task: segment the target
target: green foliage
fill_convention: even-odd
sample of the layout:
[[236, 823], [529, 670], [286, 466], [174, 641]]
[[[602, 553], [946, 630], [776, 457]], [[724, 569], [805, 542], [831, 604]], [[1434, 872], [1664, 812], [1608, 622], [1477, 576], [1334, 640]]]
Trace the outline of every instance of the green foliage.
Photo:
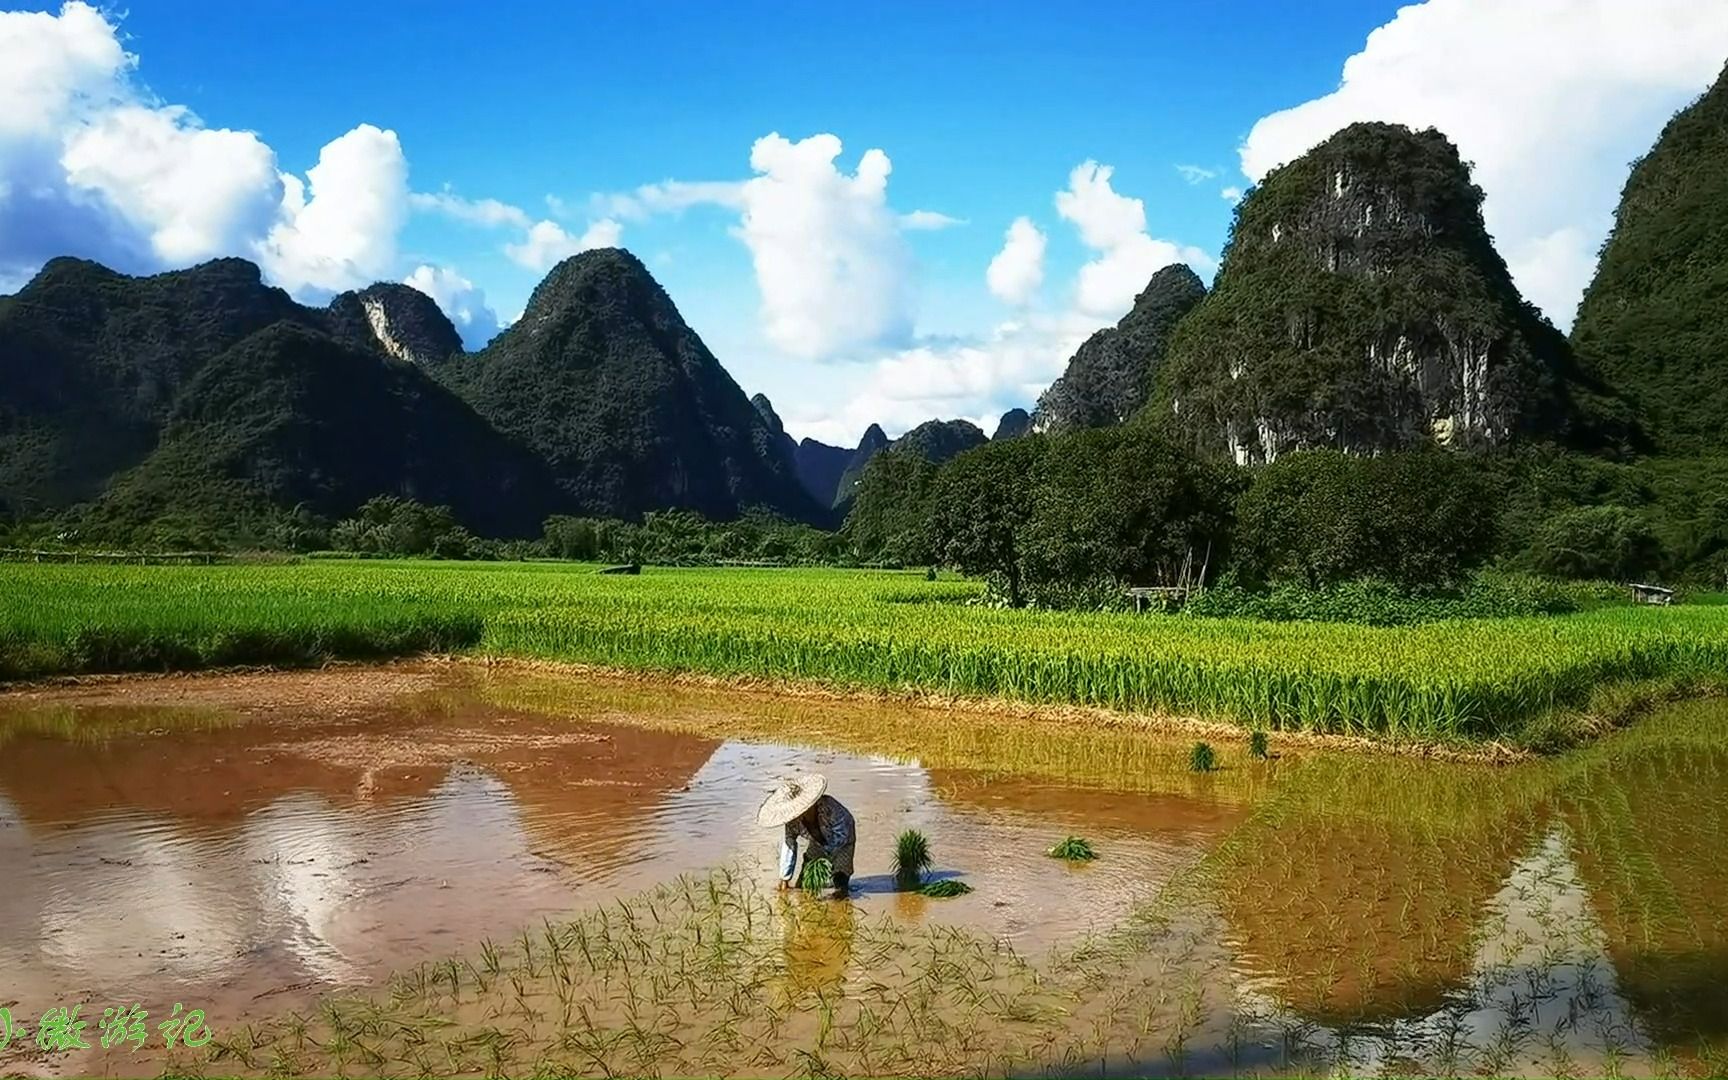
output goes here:
[[1538, 571], [1566, 578], [1627, 580], [1646, 577], [1661, 566], [1663, 559], [1661, 546], [1644, 514], [1618, 506], [1597, 506], [1572, 509], [1553, 517], [1539, 533], [1534, 560]]
[[925, 896], [935, 898], [948, 898], [970, 893], [975, 890], [968, 883], [955, 879], [943, 879], [926, 883], [919, 887], [917, 891]]
[[1468, 460], [1438, 450], [1360, 458], [1330, 450], [1290, 454], [1257, 471], [1238, 503], [1234, 567], [1248, 583], [1293, 581], [1313, 588], [1368, 576], [1404, 585], [1429, 585], [1453, 581], [1491, 556], [1495, 537], [1492, 494], [1483, 473]]
[[1251, 758], [1258, 760], [1266, 760], [1269, 756], [1269, 734], [1263, 729], [1257, 729], [1250, 733], [1249, 750]]
[[1072, 862], [1091, 861], [1098, 857], [1087, 839], [1069, 836], [1052, 847], [1048, 853], [1050, 857]]
[[1712, 453], [1728, 449], [1728, 380], [1723, 379], [1723, 359], [1728, 356], [1728, 323], [1721, 314], [1728, 297], [1728, 71], [1705, 94], [1670, 120], [1650, 152], [1633, 166], [1623, 190], [1612, 233], [1602, 251], [1595, 275], [1578, 309], [1572, 340], [1582, 359], [1639, 405], [1659, 445], [1673, 452]]
[[927, 838], [918, 830], [908, 829], [901, 832], [896, 840], [893, 862], [893, 872], [897, 881], [903, 886], [917, 884], [932, 865], [932, 859]]
[[1001, 586], [1010, 606], [1019, 607], [1024, 601], [1021, 541], [1025, 525], [1031, 517], [1033, 477], [1045, 448], [1045, 439], [1033, 437], [986, 444], [955, 457], [936, 477], [932, 498], [931, 535], [940, 559], [968, 574], [990, 578]]
[[[1097, 606], [1100, 601], [1122, 604], [1121, 585], [1175, 583], [1186, 567], [1196, 580], [1206, 565], [1222, 565], [1226, 555], [1237, 479], [1233, 470], [1203, 461], [1142, 426], [1130, 426], [1078, 432], [1065, 437], [1050, 438], [1033, 475], [1033, 510], [1025, 526], [1021, 557], [1030, 594], [1043, 606]], [[1085, 596], [1088, 585], [1103, 595]]]
[[833, 866], [831, 861], [823, 856], [806, 861], [802, 869], [798, 886], [807, 891], [818, 891], [831, 887], [834, 881]]
[[1207, 743], [1202, 741], [1194, 744], [1190, 751], [1188, 760], [1190, 771], [1204, 773], [1213, 772], [1217, 767], [1215, 750]]
[[1268, 588], [1250, 589], [1228, 580], [1191, 597], [1182, 610], [1184, 616], [1287, 621], [1350, 623], [1371, 626], [1402, 626], [1442, 620], [1519, 618], [1575, 612], [1598, 601], [1591, 590], [1528, 574], [1483, 572], [1455, 585], [1411, 587], [1374, 579], [1359, 579], [1316, 588], [1287, 581]]
[[748, 563], [779, 565], [837, 564], [846, 561], [842, 540], [832, 533], [786, 519], [765, 510], [751, 509], [733, 521], [711, 522], [690, 511], [674, 510], [647, 513], [641, 522], [554, 516], [545, 522], [541, 548], [547, 556], [574, 560], [685, 566]]
[[1155, 372], [1161, 363], [1176, 324], [1204, 298], [1206, 290], [1198, 277], [1185, 265], [1171, 265], [1157, 271], [1118, 325], [1095, 332], [1076, 352], [1063, 374], [1039, 397], [1036, 410], [1039, 429], [1052, 434], [1119, 424], [1135, 414], [1147, 400]]
[[935, 556], [930, 533], [933, 487], [939, 466], [916, 454], [891, 452], [876, 455], [863, 471], [842, 530], [847, 543], [860, 559], [895, 565], [911, 565], [934, 562]]

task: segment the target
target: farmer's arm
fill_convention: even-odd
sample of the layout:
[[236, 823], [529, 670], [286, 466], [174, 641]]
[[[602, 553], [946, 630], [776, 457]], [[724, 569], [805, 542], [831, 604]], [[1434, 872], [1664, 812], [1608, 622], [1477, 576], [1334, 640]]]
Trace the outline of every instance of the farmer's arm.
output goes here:
[[789, 883], [793, 881], [796, 869], [798, 849], [798, 833], [795, 827], [795, 821], [785, 824], [780, 855], [780, 876], [782, 883]]

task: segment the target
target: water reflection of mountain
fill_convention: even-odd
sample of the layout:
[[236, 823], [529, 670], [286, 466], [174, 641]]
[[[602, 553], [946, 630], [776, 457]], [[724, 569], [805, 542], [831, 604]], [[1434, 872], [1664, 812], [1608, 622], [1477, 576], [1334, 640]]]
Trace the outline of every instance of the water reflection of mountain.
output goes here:
[[1423, 1015], [1437, 1009], [1466, 982], [1474, 962], [1473, 936], [1483, 910], [1542, 831], [1541, 787], [1507, 771], [1340, 757], [1307, 762], [1223, 845], [1215, 859], [1218, 901], [1230, 927], [1230, 945], [1246, 975], [1300, 1016], [1324, 1024], [1376, 1022]]
[[1728, 702], [1686, 704], [1650, 719], [1585, 756], [1563, 790], [1561, 806], [1575, 836], [1579, 868], [1605, 936], [1619, 986], [1653, 1036], [1676, 1054], [1728, 1050], [1728, 824], [1728, 752], [1720, 733], [1728, 727]]

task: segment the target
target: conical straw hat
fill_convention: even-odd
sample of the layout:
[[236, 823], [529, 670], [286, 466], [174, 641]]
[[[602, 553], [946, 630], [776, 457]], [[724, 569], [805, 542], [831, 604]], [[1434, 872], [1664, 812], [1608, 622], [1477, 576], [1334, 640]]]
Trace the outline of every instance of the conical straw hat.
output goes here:
[[823, 774], [809, 773], [795, 776], [781, 782], [770, 793], [758, 809], [758, 824], [765, 827], [781, 826], [801, 816], [819, 801], [826, 791], [827, 781]]

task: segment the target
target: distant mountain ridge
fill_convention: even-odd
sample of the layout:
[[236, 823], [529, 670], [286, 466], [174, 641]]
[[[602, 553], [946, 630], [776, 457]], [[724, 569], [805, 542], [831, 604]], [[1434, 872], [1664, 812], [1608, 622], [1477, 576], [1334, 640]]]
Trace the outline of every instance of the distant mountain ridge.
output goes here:
[[791, 441], [754, 408], [633, 255], [609, 248], [562, 262], [537, 289], [522, 319], [478, 354], [463, 353], [455, 328], [430, 298], [406, 285], [382, 284], [339, 295], [324, 309], [299, 305], [242, 259], [223, 259], [164, 274], [133, 278], [81, 259], [54, 259], [15, 296], [0, 298], [0, 514], [34, 518], [90, 504], [96, 519], [120, 522], [166, 516], [212, 524], [227, 516], [308, 511], [334, 518], [373, 496], [385, 494], [450, 505], [462, 523], [497, 536], [533, 535], [546, 515], [559, 512], [621, 517], [677, 506], [725, 519], [757, 505], [809, 522], [826, 516], [799, 484]]
[[836, 491], [834, 507], [841, 509], [849, 505], [866, 468], [876, 455], [883, 452], [909, 453], [916, 454], [935, 464], [941, 464], [964, 452], [988, 441], [982, 430], [968, 420], [930, 420], [916, 426], [897, 439], [890, 441], [878, 425], [872, 424], [849, 459]]

